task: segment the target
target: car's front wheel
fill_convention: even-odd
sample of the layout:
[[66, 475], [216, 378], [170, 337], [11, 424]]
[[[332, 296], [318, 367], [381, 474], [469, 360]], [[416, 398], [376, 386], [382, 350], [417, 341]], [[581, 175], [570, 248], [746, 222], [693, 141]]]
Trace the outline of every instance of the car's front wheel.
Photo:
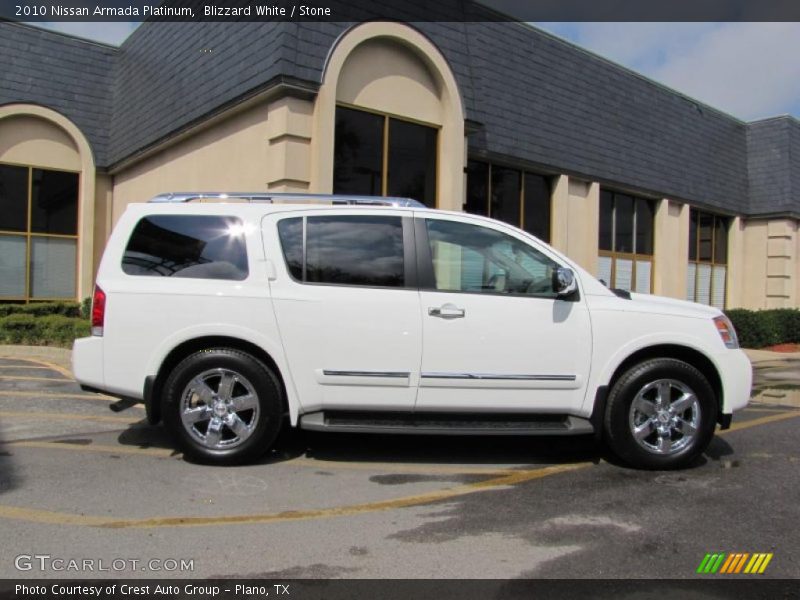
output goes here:
[[164, 385], [163, 408], [165, 423], [178, 440], [185, 454], [193, 459], [213, 464], [236, 464], [257, 458], [271, 447], [280, 432], [282, 421], [282, 389], [276, 375], [263, 363], [248, 354], [230, 348], [214, 348], [192, 354], [177, 365], [169, 375]]
[[609, 395], [605, 415], [605, 438], [612, 451], [625, 462], [635, 467], [651, 469], [671, 469], [686, 466], [704, 451], [710, 442], [716, 426], [717, 402], [713, 389], [700, 371], [685, 362], [669, 358], [657, 358], [644, 361], [631, 367], [616, 381]]

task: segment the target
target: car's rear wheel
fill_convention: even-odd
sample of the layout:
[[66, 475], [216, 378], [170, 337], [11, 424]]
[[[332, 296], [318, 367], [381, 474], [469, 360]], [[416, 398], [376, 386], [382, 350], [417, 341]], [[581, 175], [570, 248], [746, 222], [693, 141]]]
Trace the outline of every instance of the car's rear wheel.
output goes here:
[[257, 458], [272, 446], [281, 429], [283, 400], [279, 381], [271, 369], [249, 354], [228, 348], [214, 348], [192, 354], [177, 365], [169, 375], [164, 385], [163, 410], [166, 424], [178, 440], [185, 454], [193, 459], [213, 464], [236, 464]]
[[665, 358], [646, 360], [630, 368], [616, 381], [609, 395], [605, 417], [605, 437], [612, 451], [621, 459], [632, 466], [649, 469], [672, 469], [686, 466], [704, 451], [709, 444], [715, 430], [717, 413], [717, 399], [707, 379], [694, 367], [680, 360]]

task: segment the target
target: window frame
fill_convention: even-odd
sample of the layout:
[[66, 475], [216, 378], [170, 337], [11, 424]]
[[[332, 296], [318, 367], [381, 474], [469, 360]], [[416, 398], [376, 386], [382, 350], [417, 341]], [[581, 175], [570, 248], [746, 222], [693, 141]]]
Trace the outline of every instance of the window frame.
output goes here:
[[[336, 111], [340, 108], [376, 115], [383, 118], [382, 140], [381, 147], [381, 197], [388, 197], [389, 173], [390, 127], [390, 121], [394, 120], [426, 127], [435, 131], [436, 135], [434, 175], [434, 192], [433, 205], [428, 208], [439, 208], [439, 193], [441, 142], [441, 136], [442, 126], [409, 117], [343, 102], [336, 101], [334, 112], [334, 153], [335, 155], [336, 134], [335, 129]], [[336, 169], [334, 156], [333, 172]], [[335, 185], [335, 179], [331, 185]], [[424, 200], [419, 201], [424, 204]]]
[[[689, 224], [689, 242], [692, 238], [692, 212], [697, 214], [695, 233], [695, 259], [691, 258], [691, 247], [689, 247], [688, 264], [695, 264], [694, 298], [690, 301], [699, 303], [698, 296], [700, 270], [699, 265], [709, 265], [713, 271], [709, 286], [709, 300], [713, 299], [715, 290], [713, 272], [714, 267], [725, 267], [726, 271], [722, 306], [727, 308], [728, 300], [728, 291], [727, 279], [729, 272], [730, 236], [731, 217], [693, 207], [690, 207]], [[711, 217], [711, 237], [710, 241], [711, 255], [711, 261], [700, 259], [700, 247], [701, 241], [700, 236], [701, 220], [702, 216]], [[726, 251], [725, 262], [716, 261], [717, 245], [717, 222], [722, 221], [726, 237]], [[708, 306], [713, 306], [710, 301]]]
[[[418, 262], [416, 258], [413, 217], [408, 214], [400, 214], [391, 212], [378, 214], [358, 212], [348, 213], [318, 213], [299, 215], [295, 213], [289, 213], [283, 215], [274, 222], [274, 230], [286, 273], [292, 281], [300, 285], [330, 287], [353, 289], [376, 289], [401, 291], [418, 290]], [[365, 285], [344, 283], [314, 282], [306, 280], [307, 270], [306, 260], [307, 256], [307, 226], [309, 218], [325, 216], [336, 217], [356, 216], [361, 217], [392, 217], [399, 218], [401, 222], [403, 250], [404, 286], [394, 286]], [[293, 275], [279, 232], [280, 223], [298, 218], [302, 223], [302, 246], [301, 250], [303, 279], [298, 279]]]
[[[12, 167], [23, 168], [27, 170], [26, 206], [26, 229], [19, 231], [15, 231], [0, 229], [0, 237], [21, 237], [25, 239], [26, 248], [25, 255], [25, 294], [21, 296], [0, 296], [0, 301], [21, 303], [44, 302], [75, 301], [80, 288], [79, 270], [81, 251], [81, 237], [80, 233], [82, 216], [81, 193], [82, 172], [74, 170], [48, 167], [10, 161], [0, 161], [0, 165]], [[33, 170], [48, 171], [73, 174], [77, 176], [76, 187], [76, 231], [75, 235], [65, 234], [41, 233], [32, 231], [33, 175]], [[33, 281], [32, 268], [33, 238], [45, 238], [75, 240], [75, 259], [74, 296], [50, 296], [44, 297], [31, 295]]]
[[[600, 189], [601, 196], [599, 210], [602, 210], [602, 196], [603, 192], [611, 194], [612, 209], [611, 216], [611, 250], [599, 249], [600, 242], [598, 237], [598, 257], [611, 258], [610, 281], [606, 283], [610, 289], [616, 280], [617, 259], [628, 260], [632, 262], [631, 281], [635, 287], [636, 278], [637, 262], [650, 262], [649, 292], [637, 292], [652, 294], [654, 285], [653, 276], [656, 264], [655, 253], [655, 218], [656, 208], [654, 200], [633, 194], [609, 189]], [[616, 195], [624, 195], [633, 199], [633, 227], [631, 231], [633, 252], [619, 252], [614, 249], [616, 245], [617, 222], [616, 213]], [[653, 217], [652, 230], [652, 242], [653, 250], [652, 254], [645, 254], [637, 252], [637, 248], [638, 200], [642, 200], [651, 204]], [[602, 213], [598, 219], [598, 224], [602, 218]], [[633, 288], [632, 292], [637, 293]]]
[[509, 225], [517, 227], [536, 237], [535, 234], [525, 229], [526, 219], [526, 180], [528, 175], [540, 177], [546, 181], [549, 189], [548, 204], [549, 204], [547, 230], [547, 239], [537, 238], [545, 243], [549, 244], [552, 238], [553, 224], [553, 184], [551, 176], [515, 166], [511, 166], [484, 158], [469, 158], [466, 171], [467, 175], [466, 182], [468, 194], [470, 163], [477, 163], [486, 168], [486, 196], [484, 200], [484, 213], [471, 213], [466, 210], [467, 205], [466, 200], [462, 208], [468, 214], [472, 214], [494, 218], [491, 208], [493, 168], [503, 169], [516, 171], [520, 176], [519, 207], [519, 222], [515, 224], [500, 221]]
[[[550, 260], [559, 268], [565, 267], [562, 261], [542, 247], [530, 240], [515, 236], [512, 232], [493, 227], [486, 223], [479, 223], [453, 218], [442, 218], [424, 215], [415, 215], [414, 224], [417, 268], [420, 291], [431, 292], [443, 294], [467, 294], [478, 297], [524, 298], [534, 300], [545, 300], [552, 301], [564, 300], [556, 295], [493, 291], [488, 290], [479, 292], [468, 290], [444, 290], [436, 288], [436, 279], [426, 220], [438, 221], [483, 227], [514, 239], [518, 242], [534, 249]], [[581, 298], [578, 291], [569, 301], [576, 301]]]

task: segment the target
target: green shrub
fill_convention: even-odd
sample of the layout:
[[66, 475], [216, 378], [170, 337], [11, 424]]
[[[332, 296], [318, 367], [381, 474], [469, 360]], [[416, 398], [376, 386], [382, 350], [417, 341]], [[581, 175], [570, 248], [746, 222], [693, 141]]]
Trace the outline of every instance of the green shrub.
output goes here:
[[85, 319], [90, 319], [91, 315], [92, 303], [92, 297], [85, 297], [80, 306], [80, 316]]
[[12, 344], [51, 345], [66, 347], [70, 347], [75, 338], [88, 336], [90, 332], [90, 323], [84, 319], [56, 314], [52, 314], [39, 317], [28, 314], [12, 314], [0, 318], [0, 343]]
[[15, 344], [27, 343], [35, 336], [37, 328], [37, 319], [31, 315], [25, 314], [13, 314], [0, 319], [0, 335], [3, 335], [5, 342]]
[[61, 346], [71, 346], [74, 340], [79, 337], [87, 337], [90, 333], [90, 326], [89, 322], [83, 319], [61, 316], [63, 315], [51, 315], [39, 319], [39, 323], [41, 330], [41, 339], [46, 340], [46, 343]]
[[76, 302], [70, 302], [58, 301], [56, 302], [40, 302], [28, 304], [0, 304], [0, 317], [19, 314], [36, 316], [59, 315], [76, 318], [81, 317], [81, 305]]
[[738, 336], [741, 346], [747, 348], [760, 348], [785, 343], [800, 343], [800, 309], [772, 309], [755, 311], [744, 309], [732, 309], [725, 312], [733, 324]]

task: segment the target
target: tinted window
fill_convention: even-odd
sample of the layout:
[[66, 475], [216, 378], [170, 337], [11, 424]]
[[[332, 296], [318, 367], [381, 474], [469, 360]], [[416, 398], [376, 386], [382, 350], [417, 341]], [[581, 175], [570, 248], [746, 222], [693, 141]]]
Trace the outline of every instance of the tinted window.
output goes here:
[[634, 198], [621, 194], [615, 194], [615, 244], [614, 251], [621, 253], [633, 253]]
[[695, 261], [697, 260], [698, 250], [698, 240], [697, 236], [699, 213], [693, 209], [690, 212], [689, 249], [689, 259]]
[[426, 221], [433, 266], [436, 290], [488, 293], [522, 294], [536, 296], [555, 297], [551, 283], [553, 270], [558, 266], [555, 262], [524, 242], [503, 233], [484, 227], [463, 223], [432, 219]]
[[378, 195], [382, 195], [383, 145], [384, 116], [342, 107], [337, 107], [336, 114], [334, 153], [334, 193]]
[[33, 169], [32, 178], [31, 231], [37, 233], [43, 233], [69, 235], [77, 235], [78, 197], [78, 175], [74, 173]]
[[698, 257], [700, 261], [712, 262], [712, 252], [713, 230], [714, 218], [712, 215], [705, 213], [699, 213], [699, 253]]
[[516, 226], [520, 223], [520, 212], [521, 172], [513, 169], [493, 166], [491, 172], [491, 217]]
[[547, 178], [535, 174], [525, 173], [524, 188], [524, 229], [545, 242], [550, 242], [551, 200], [550, 188]]
[[646, 199], [636, 198], [636, 238], [635, 253], [649, 255], [653, 254], [653, 242], [654, 210], [653, 203]]
[[714, 262], [717, 264], [727, 264], [728, 232], [727, 219], [720, 217], [715, 217], [714, 250]]
[[401, 217], [349, 216], [307, 217], [306, 250], [306, 282], [318, 283], [392, 287], [405, 286], [402, 224]]
[[243, 225], [240, 219], [231, 217], [170, 215], [156, 215], [144, 218], [135, 227], [123, 257], [122, 270], [129, 275], [178, 277], [212, 279], [243, 280], [249, 275]]
[[394, 119], [389, 119], [389, 147], [387, 196], [393, 196], [413, 198], [430, 207], [436, 207], [436, 169], [437, 129]]
[[304, 280], [303, 273], [303, 222], [302, 218], [292, 218], [283, 220], [278, 223], [278, 232], [286, 263], [292, 277], [300, 281]]
[[488, 163], [476, 161], [469, 161], [467, 169], [467, 193], [465, 210], [469, 213], [486, 216], [488, 215], [488, 179], [489, 167]]
[[600, 196], [599, 219], [599, 250], [613, 251], [613, 197], [611, 192], [601, 190]]
[[28, 187], [28, 168], [8, 165], [0, 165], [0, 230], [11, 231], [27, 231]]

